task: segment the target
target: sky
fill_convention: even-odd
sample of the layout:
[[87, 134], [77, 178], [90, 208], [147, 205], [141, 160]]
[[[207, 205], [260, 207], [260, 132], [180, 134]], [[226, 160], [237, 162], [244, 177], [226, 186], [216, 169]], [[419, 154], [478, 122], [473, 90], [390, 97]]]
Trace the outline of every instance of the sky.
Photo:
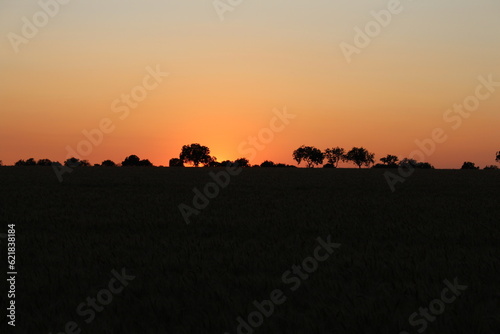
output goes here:
[[[500, 2], [496, 0], [391, 0], [233, 0], [171, 1], [143, 0], [106, 1], [90, 0], [19, 0], [0, 2], [0, 159], [5, 164], [32, 157], [62, 161], [76, 155], [95, 164], [108, 159], [119, 162], [132, 153], [157, 165], [168, 165], [169, 159], [178, 156], [183, 145], [197, 143], [208, 146], [219, 161], [247, 156], [254, 165], [265, 160], [293, 164], [292, 152], [302, 144], [319, 148], [362, 146], [374, 153], [376, 160], [388, 154], [404, 157], [419, 157], [439, 168], [459, 168], [465, 160], [482, 166], [494, 164], [495, 152], [500, 151]], [[276, 114], [285, 111], [291, 116], [280, 124]], [[442, 130], [438, 140], [432, 136], [436, 128]]]

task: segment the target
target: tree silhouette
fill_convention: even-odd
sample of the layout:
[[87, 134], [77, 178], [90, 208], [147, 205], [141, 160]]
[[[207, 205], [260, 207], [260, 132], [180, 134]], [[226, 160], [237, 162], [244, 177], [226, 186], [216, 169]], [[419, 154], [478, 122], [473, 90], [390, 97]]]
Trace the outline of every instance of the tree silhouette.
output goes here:
[[140, 158], [136, 155], [131, 155], [127, 157], [126, 157], [122, 163], [122, 166], [126, 167], [127, 166], [139, 166], [140, 162]]
[[368, 167], [372, 164], [374, 163], [374, 154], [369, 152], [365, 148], [361, 147], [360, 148], [356, 147], [353, 147], [345, 156], [346, 160], [352, 162], [358, 166], [359, 169], [363, 165], [364, 165]]
[[0, 166], [3, 166], [3, 162], [4, 161], [0, 160]]
[[101, 164], [101, 166], [108, 167], [114, 167], [116, 166], [115, 162], [114, 162], [110, 160], [104, 160]]
[[392, 167], [397, 167], [397, 163], [399, 159], [397, 156], [391, 155], [387, 155], [387, 156], [380, 159], [380, 160], [384, 165]]
[[78, 159], [74, 157], [73, 157], [64, 161], [64, 166], [70, 167], [72, 168], [80, 166], [80, 159]]
[[184, 167], [184, 165], [182, 160], [178, 158], [174, 158], [170, 159], [169, 163], [169, 167]]
[[36, 160], [32, 158], [28, 158], [30, 159], [24, 160], [22, 159], [17, 161], [15, 164], [15, 166], [36, 166], [37, 164]]
[[260, 166], [261, 167], [275, 167], [275, 166], [274, 162], [266, 160], [267, 161], [262, 162]]
[[488, 165], [490, 166], [485, 166], [484, 169], [487, 170], [498, 170], [499, 168], [498, 166], [494, 165]]
[[208, 161], [204, 163], [204, 167], [219, 167], [223, 166], [221, 162], [218, 162], [216, 157], [214, 156], [215, 157], [210, 157]]
[[220, 167], [224, 167], [228, 166], [230, 167], [234, 166], [235, 163], [233, 161], [227, 160], [225, 160], [220, 163], [219, 164]]
[[419, 162], [417, 166], [418, 168], [423, 169], [434, 169], [434, 166], [427, 162]]
[[144, 159], [140, 161], [139, 166], [148, 167], [153, 167], [153, 165], [148, 159]]
[[240, 158], [235, 160], [235, 164], [240, 167], [249, 167], [249, 160], [245, 158]]
[[314, 147], [310, 146], [305, 146], [303, 145], [293, 152], [293, 159], [300, 165], [301, 162], [304, 161], [306, 162], [308, 168], [312, 168], [316, 165], [322, 164], [324, 160], [324, 155], [322, 151]]
[[419, 162], [413, 159], [405, 158], [400, 162], [399, 166], [407, 168], [429, 169], [434, 169], [434, 166], [427, 162]]
[[50, 166], [52, 165], [52, 161], [48, 159], [40, 159], [37, 161], [37, 165], [40, 166]]
[[189, 145], [183, 145], [179, 158], [185, 163], [192, 162], [195, 167], [198, 167], [202, 163], [207, 165], [213, 160], [210, 155], [210, 149], [197, 143]]
[[30, 158], [27, 160], [26, 161], [25, 165], [28, 166], [36, 166], [37, 163], [36, 163], [35, 159], [31, 158]]
[[122, 162], [122, 166], [127, 167], [137, 167], [144, 166], [149, 167], [153, 166], [151, 162], [150, 161], [146, 159], [142, 160], [136, 155], [129, 155], [131, 156], [124, 158], [126, 159]]
[[[344, 149], [339, 147], [334, 147], [336, 148], [327, 148], [325, 151], [324, 155], [327, 160], [328, 164], [333, 166], [333, 167], [337, 168], [340, 161], [345, 161], [345, 151]], [[328, 168], [330, 167], [325, 167]]]
[[499, 150], [496, 154], [496, 161], [499, 162], [500, 162], [500, 152]]
[[480, 168], [476, 166], [475, 163], [471, 162], [464, 162], [461, 168], [462, 169], [468, 169], [475, 170]]
[[282, 163], [279, 163], [275, 165], [275, 167], [282, 168], [297, 168], [296, 166], [292, 165], [290, 165]]

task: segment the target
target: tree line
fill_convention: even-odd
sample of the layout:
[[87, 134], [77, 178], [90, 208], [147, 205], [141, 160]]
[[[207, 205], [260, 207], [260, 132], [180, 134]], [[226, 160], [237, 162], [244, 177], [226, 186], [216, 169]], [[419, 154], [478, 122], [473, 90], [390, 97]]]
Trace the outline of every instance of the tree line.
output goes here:
[[[375, 163], [375, 154], [362, 147], [354, 147], [348, 151], [340, 147], [328, 148], [323, 151], [313, 146], [306, 146], [304, 145], [293, 151], [292, 156], [299, 166], [303, 161], [307, 168], [313, 168], [322, 165], [323, 168], [338, 168], [339, 162], [345, 162], [352, 163], [359, 168], [365, 167], [380, 168], [398, 168], [402, 166], [410, 166], [421, 169], [435, 169], [429, 162], [419, 162], [413, 159], [405, 158], [401, 160], [395, 155], [387, 155], [379, 159], [380, 163]], [[248, 159], [244, 158], [240, 158], [233, 161], [227, 160], [219, 162], [216, 157], [211, 155], [210, 149], [206, 146], [196, 143], [188, 145], [184, 145], [182, 148], [178, 158], [172, 158], [169, 162], [169, 167], [183, 167], [187, 164], [197, 167], [201, 165], [208, 167], [238, 166], [243, 167], [281, 167], [296, 168], [296, 166], [266, 160], [259, 165], [251, 165]], [[52, 161], [48, 159], [42, 159], [36, 160], [32, 158], [17, 161], [14, 166], [49, 166], [88, 167], [93, 165], [87, 160], [83, 160], [73, 157], [66, 160], [62, 164], [57, 161]], [[136, 155], [130, 155], [123, 160], [119, 165], [111, 160], [105, 160], [100, 164], [94, 164], [93, 166], [114, 167], [120, 166], [125, 167], [153, 167], [153, 164], [147, 159], [141, 159]], [[460, 169], [480, 169], [473, 162], [465, 161]], [[490, 165], [483, 168], [486, 169], [498, 169], [497, 165]], [[500, 151], [496, 152], [495, 161], [500, 162]], [[0, 167], [3, 163], [0, 159]]]

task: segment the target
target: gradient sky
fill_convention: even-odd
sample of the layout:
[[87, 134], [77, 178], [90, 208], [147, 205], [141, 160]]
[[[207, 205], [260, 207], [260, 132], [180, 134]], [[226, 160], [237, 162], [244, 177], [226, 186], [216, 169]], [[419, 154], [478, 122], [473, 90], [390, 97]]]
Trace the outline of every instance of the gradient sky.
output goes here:
[[[65, 161], [67, 145], [75, 148], [84, 137], [81, 130], [97, 128], [102, 118], [110, 118], [116, 127], [84, 158], [98, 164], [107, 158], [119, 163], [130, 154], [149, 159], [156, 165], [167, 165], [170, 158], [178, 156], [182, 145], [198, 142], [209, 147], [219, 160], [240, 158], [239, 145], [269, 125], [273, 109], [285, 107], [297, 117], [250, 162], [259, 163], [266, 159], [292, 164], [291, 151], [304, 144], [321, 148], [362, 146], [375, 153], [377, 160], [388, 153], [404, 158], [417, 148], [414, 140], [428, 138], [434, 128], [443, 128], [449, 137], [426, 160], [440, 168], [459, 168], [464, 161], [472, 161], [481, 166], [495, 163], [493, 154], [500, 149], [500, 87], [454, 131], [442, 118], [447, 110], [475, 93], [479, 74], [500, 80], [500, 0], [402, 0], [403, 12], [393, 16], [391, 23], [348, 63], [339, 46], [342, 42], [353, 44], [355, 25], [361, 28], [374, 19], [369, 12], [386, 9], [389, 1], [369, 0], [245, 0], [221, 21], [211, 1], [161, 0], [121, 1], [71, 0], [26, 44], [21, 44], [16, 54], [8, 38], [10, 32], [22, 35], [23, 17], [30, 19], [41, 9], [37, 1], [18, 0], [0, 2], [0, 159], [6, 164], [31, 157]], [[111, 107], [112, 102], [142, 83], [147, 68], [158, 66], [170, 75], [121, 121]]]

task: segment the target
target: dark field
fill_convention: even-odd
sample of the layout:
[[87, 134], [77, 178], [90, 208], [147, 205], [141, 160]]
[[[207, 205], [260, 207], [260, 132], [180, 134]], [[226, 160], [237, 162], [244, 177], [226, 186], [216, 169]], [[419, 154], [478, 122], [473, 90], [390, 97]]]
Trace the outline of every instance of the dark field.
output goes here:
[[[260, 321], [258, 315], [253, 320], [261, 326], [243, 329], [241, 333], [415, 333], [500, 333], [500, 173], [496, 171], [473, 171], [419, 170], [392, 194], [380, 170], [320, 169], [245, 169], [187, 225], [178, 208], [180, 203], [192, 204], [194, 186], [201, 189], [210, 181], [209, 172], [224, 169], [192, 168], [78, 168], [59, 183], [51, 167], [1, 167], [0, 233], [7, 233], [7, 224], [15, 223], [17, 236], [16, 333], [64, 333], [66, 324], [72, 320], [79, 326], [66, 333], [146, 333], [237, 333], [239, 315], [245, 319], [258, 308], [252, 303], [270, 299], [272, 290], [279, 289], [283, 292], [281, 305], [274, 305], [274, 313]], [[113, 277], [112, 270], [122, 271], [135, 277], [99, 312], [79, 314], [76, 309], [90, 297], [94, 299]], [[342, 245], [304, 278], [284, 282], [282, 275], [314, 254], [320, 237], [325, 241], [330, 234], [331, 241]], [[468, 286], [456, 296], [450, 290], [443, 296], [454, 301], [433, 303], [433, 310], [445, 305], [436, 315], [416, 316], [409, 324], [409, 317], [442, 296], [446, 280], [453, 282]], [[6, 272], [6, 239], [1, 239], [2, 275]], [[2, 307], [4, 314], [7, 286], [2, 278]], [[7, 319], [3, 313], [0, 332], [5, 332]], [[289, 279], [300, 275], [288, 274]]]

